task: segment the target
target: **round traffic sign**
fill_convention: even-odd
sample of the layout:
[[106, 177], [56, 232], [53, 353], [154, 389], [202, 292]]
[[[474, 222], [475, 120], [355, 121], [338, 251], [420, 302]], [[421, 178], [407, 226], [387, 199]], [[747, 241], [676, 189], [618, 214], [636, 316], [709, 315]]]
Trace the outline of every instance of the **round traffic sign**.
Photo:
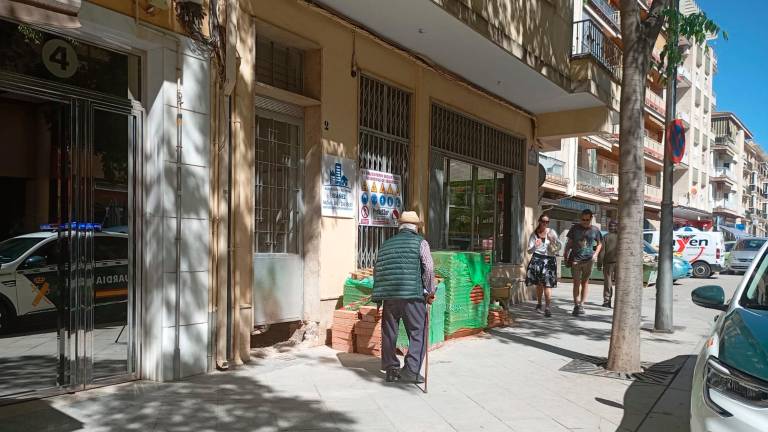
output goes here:
[[668, 127], [666, 135], [667, 141], [667, 154], [670, 155], [671, 160], [675, 165], [681, 162], [684, 156], [686, 147], [685, 138], [685, 127], [681, 119], [675, 119]]

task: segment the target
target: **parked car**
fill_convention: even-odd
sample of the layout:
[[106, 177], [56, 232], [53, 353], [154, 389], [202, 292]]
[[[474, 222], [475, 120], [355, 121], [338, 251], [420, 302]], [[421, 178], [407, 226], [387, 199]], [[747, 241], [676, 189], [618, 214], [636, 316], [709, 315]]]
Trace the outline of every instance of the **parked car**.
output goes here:
[[761, 248], [768, 238], [754, 237], [744, 238], [737, 241], [726, 261], [727, 269], [732, 272], [737, 273], [741, 273], [747, 270]]
[[703, 307], [724, 311], [717, 318], [711, 334], [698, 356], [694, 372], [691, 396], [691, 432], [714, 431], [755, 432], [768, 430], [768, 253], [768, 243], [765, 243], [747, 269], [745, 276], [730, 301], [726, 304], [724, 290], [718, 286], [710, 285], [699, 287], [692, 292], [692, 302]]

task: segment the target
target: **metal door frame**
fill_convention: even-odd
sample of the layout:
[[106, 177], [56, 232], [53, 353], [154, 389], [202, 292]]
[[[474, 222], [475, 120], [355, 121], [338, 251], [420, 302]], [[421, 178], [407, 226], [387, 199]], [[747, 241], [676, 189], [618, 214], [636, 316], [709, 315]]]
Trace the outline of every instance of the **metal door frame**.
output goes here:
[[[129, 251], [134, 259], [128, 270], [134, 293], [129, 292], [128, 315], [128, 374], [91, 380], [92, 354], [92, 333], [78, 300], [86, 306], [94, 301], [86, 296], [88, 292], [93, 293], [93, 243], [88, 244], [88, 238], [93, 239], [93, 229], [70, 229], [68, 235], [81, 241], [85, 240], [84, 252], [87, 262], [84, 267], [70, 265], [67, 284], [75, 283], [69, 288], [70, 304], [70, 317], [67, 328], [56, 330], [65, 334], [65, 341], [59, 343], [59, 357], [64, 356], [64, 362], [68, 363], [69, 383], [26, 393], [17, 399], [11, 398], [1, 404], [14, 403], [139, 379], [141, 348], [140, 340], [141, 328], [141, 289], [143, 277], [142, 266], [142, 222], [143, 190], [142, 186], [143, 170], [138, 158], [143, 152], [146, 140], [144, 127], [146, 116], [144, 110], [138, 101], [115, 97], [69, 85], [52, 82], [6, 71], [0, 71], [0, 89], [12, 93], [36, 97], [66, 105], [69, 109], [69, 147], [66, 157], [71, 168], [60, 176], [72, 185], [68, 204], [71, 221], [80, 216], [74, 208], [77, 200], [86, 208], [78, 210], [93, 212], [93, 196], [74, 196], [83, 181], [92, 181], [91, 167], [83, 163], [87, 148], [92, 148], [92, 110], [97, 109], [134, 116], [136, 120], [135, 141], [129, 152], [129, 196], [134, 207], [129, 214], [129, 225], [134, 227], [133, 236], [129, 236]], [[73, 246], [75, 242], [69, 241], [70, 263], [73, 262]], [[90, 274], [90, 282], [83, 282]], [[90, 320], [92, 328], [93, 315]]]

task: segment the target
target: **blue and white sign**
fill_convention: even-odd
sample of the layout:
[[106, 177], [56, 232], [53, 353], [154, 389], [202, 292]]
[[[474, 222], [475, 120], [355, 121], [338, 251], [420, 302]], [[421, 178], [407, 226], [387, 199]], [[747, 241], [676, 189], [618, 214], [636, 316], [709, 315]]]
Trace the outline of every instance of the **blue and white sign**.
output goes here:
[[[324, 155], [323, 160], [323, 178], [322, 212], [322, 216], [345, 218], [355, 218], [357, 212], [356, 193], [356, 169], [355, 162], [351, 159], [330, 155]], [[367, 196], [361, 199], [367, 200]]]

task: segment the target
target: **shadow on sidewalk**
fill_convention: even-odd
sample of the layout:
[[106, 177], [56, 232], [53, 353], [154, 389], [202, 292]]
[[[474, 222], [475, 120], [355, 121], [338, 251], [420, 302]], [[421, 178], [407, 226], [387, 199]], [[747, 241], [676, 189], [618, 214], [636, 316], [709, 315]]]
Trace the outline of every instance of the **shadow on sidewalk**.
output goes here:
[[651, 432], [662, 431], [688, 432], [690, 428], [690, 402], [693, 372], [697, 356], [691, 355], [681, 355], [656, 364], [651, 369], [655, 367], [664, 368], [671, 364], [682, 364], [671, 383], [667, 386], [656, 385], [635, 381], [628, 388], [624, 396], [623, 406], [624, 414], [618, 430], [623, 431]]
[[[231, 372], [197, 377], [184, 381], [172, 383], [137, 382], [84, 392], [69, 396], [73, 400], [62, 399], [56, 408], [49, 400], [27, 402], [0, 408], [0, 432], [25, 430], [46, 431], [71, 431], [92, 428], [106, 427], [110, 430], [123, 430], [184, 432], [206, 430], [315, 430], [355, 430], [359, 425], [345, 413], [329, 409], [320, 398], [283, 394], [280, 390], [264, 384], [244, 373]], [[75, 420], [73, 415], [85, 423]]]
[[535, 303], [529, 302], [515, 305], [510, 308], [510, 312], [515, 322], [515, 332], [532, 338], [545, 338], [564, 334], [577, 337], [582, 337], [595, 341], [607, 341], [610, 337], [610, 330], [612, 323], [612, 316], [609, 309], [603, 308], [597, 304], [589, 302], [585, 303], [586, 314], [581, 316], [572, 316], [571, 311], [574, 304], [568, 300], [553, 298], [551, 305], [552, 314], [551, 318], [546, 318], [535, 310]]

